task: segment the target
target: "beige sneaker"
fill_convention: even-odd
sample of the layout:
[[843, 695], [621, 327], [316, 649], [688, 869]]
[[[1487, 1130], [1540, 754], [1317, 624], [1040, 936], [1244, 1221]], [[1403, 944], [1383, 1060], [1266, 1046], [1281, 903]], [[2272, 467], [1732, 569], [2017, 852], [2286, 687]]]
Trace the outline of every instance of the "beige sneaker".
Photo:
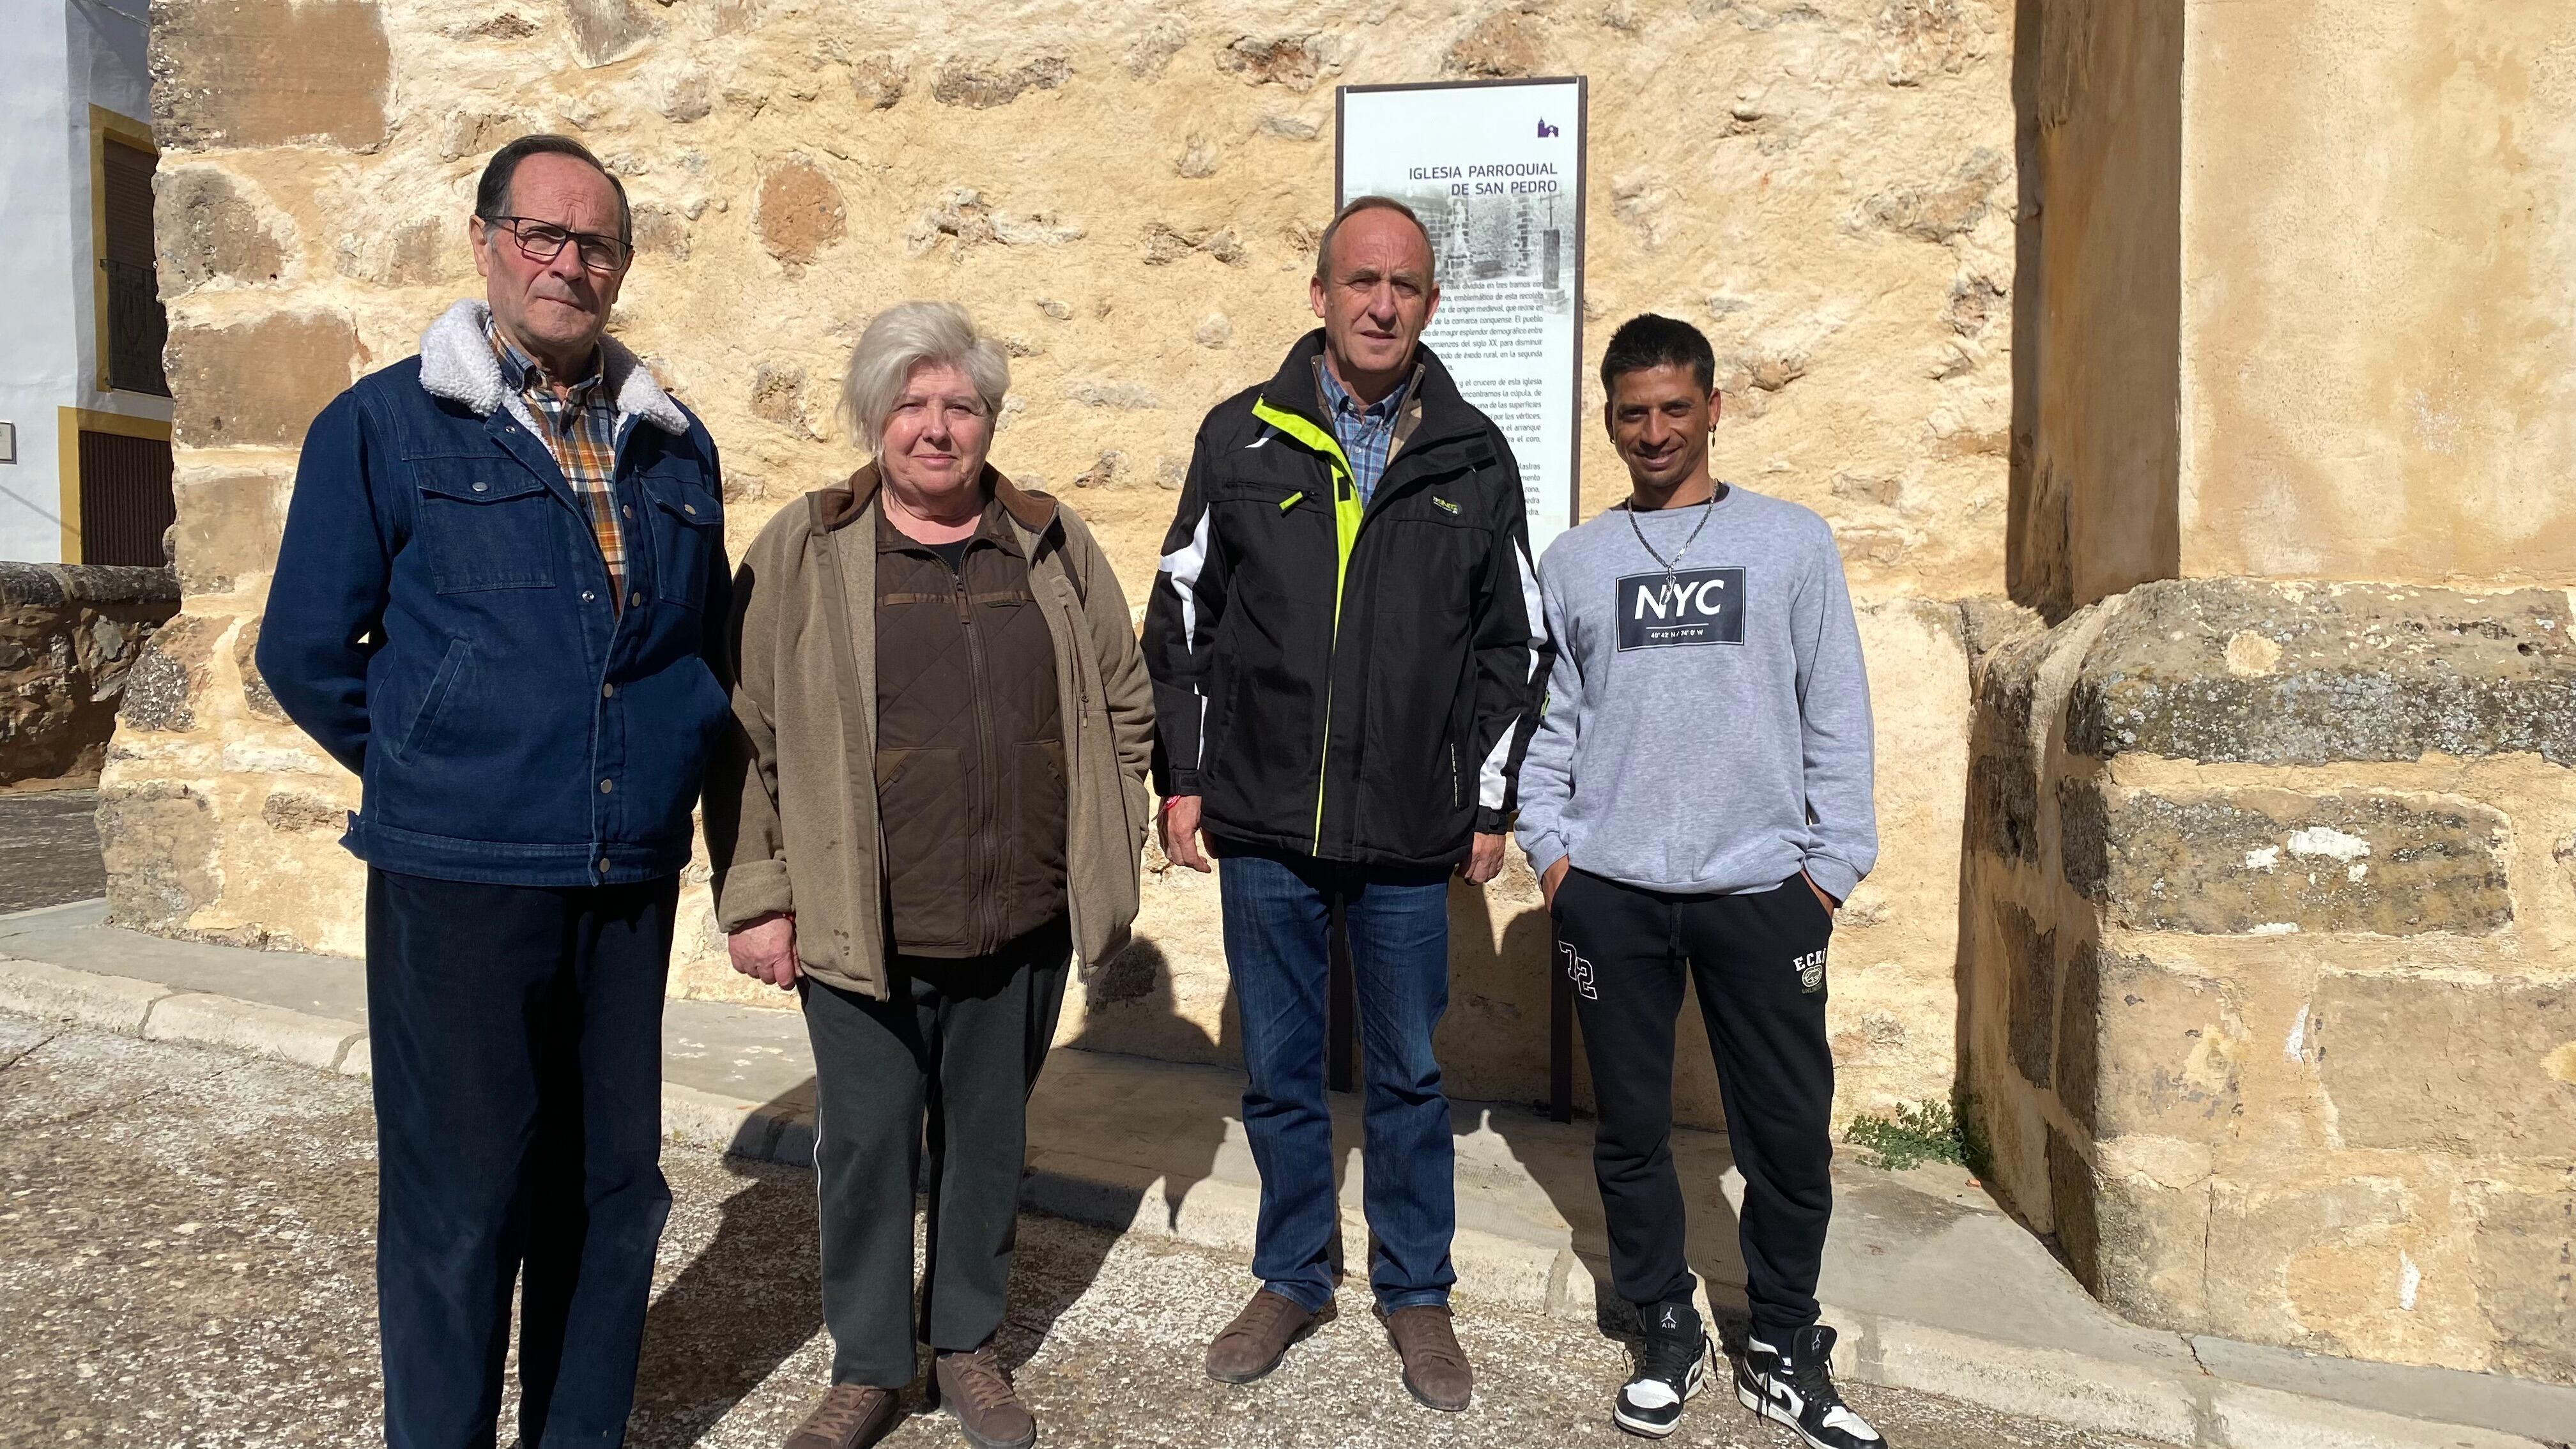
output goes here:
[[883, 1438], [898, 1418], [898, 1401], [895, 1392], [870, 1385], [835, 1385], [799, 1427], [784, 1442], [783, 1449], [865, 1449]]
[[935, 1360], [933, 1382], [936, 1403], [952, 1410], [966, 1439], [978, 1449], [1029, 1449], [1037, 1440], [1037, 1427], [1033, 1416], [1020, 1400], [989, 1346], [970, 1353], [942, 1353]]

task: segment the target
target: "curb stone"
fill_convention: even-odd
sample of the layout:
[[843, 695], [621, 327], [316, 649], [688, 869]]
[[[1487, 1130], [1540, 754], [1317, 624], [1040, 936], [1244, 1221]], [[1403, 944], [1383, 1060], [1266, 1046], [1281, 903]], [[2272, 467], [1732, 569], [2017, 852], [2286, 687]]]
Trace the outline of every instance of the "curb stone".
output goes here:
[[211, 994], [190, 992], [170, 995], [154, 1003], [139, 1032], [144, 1039], [216, 1046], [326, 1070], [337, 1070], [352, 1048], [366, 1039], [365, 1028], [359, 1024]]
[[[1836, 1371], [1860, 1383], [1944, 1394], [1985, 1408], [2199, 1449], [2568, 1449], [2519, 1435], [2419, 1420], [2178, 1368], [2169, 1371], [2067, 1351], [2001, 1343], [1828, 1303], [1826, 1315], [1846, 1329], [1835, 1351]], [[253, 1053], [361, 1078], [370, 1075], [369, 1044], [364, 1025], [140, 980], [20, 960], [0, 959], [0, 1011], [125, 1035]], [[1168, 1203], [1162, 1173], [1039, 1148], [1023, 1178], [1022, 1205], [1036, 1213], [1248, 1255], [1259, 1205], [1257, 1189], [1212, 1179], [1188, 1183], [1177, 1206]], [[1595, 1266], [1572, 1249], [1461, 1228], [1452, 1245], [1463, 1297], [1570, 1321], [1599, 1322]], [[810, 1168], [816, 1124], [810, 1102], [758, 1103], [666, 1082], [663, 1088], [664, 1136], [670, 1142], [788, 1167]], [[1344, 1241], [1365, 1242], [1365, 1223], [1345, 1206]]]

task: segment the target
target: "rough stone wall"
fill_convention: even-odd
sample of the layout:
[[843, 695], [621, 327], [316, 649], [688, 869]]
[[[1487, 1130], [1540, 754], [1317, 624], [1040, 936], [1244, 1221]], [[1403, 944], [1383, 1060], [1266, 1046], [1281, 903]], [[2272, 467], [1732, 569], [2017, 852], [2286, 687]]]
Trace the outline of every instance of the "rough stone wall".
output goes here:
[[176, 580], [161, 569], [0, 563], [0, 790], [94, 781], [103, 766], [120, 699], [153, 631], [178, 609]]
[[[777, 0], [165, 1], [154, 12], [162, 270], [170, 297], [186, 614], [165, 655], [184, 707], [129, 714], [108, 777], [124, 918], [160, 930], [357, 951], [360, 874], [333, 843], [355, 786], [284, 723], [247, 667], [303, 424], [351, 378], [405, 356], [441, 307], [479, 289], [462, 234], [474, 179], [493, 146], [529, 129], [580, 135], [619, 171], [634, 200], [640, 253], [617, 329], [708, 422], [723, 449], [736, 547], [776, 508], [860, 461], [831, 408], [846, 351], [875, 310], [907, 296], [962, 299], [1009, 344], [1016, 377], [995, 462], [1066, 496], [1100, 531], [1135, 603], [1149, 584], [1197, 419], [1212, 402], [1263, 377], [1308, 326], [1304, 276], [1332, 195], [1334, 85], [1544, 73], [1592, 78], [1587, 270], [1592, 353], [1619, 319], [1648, 308], [1691, 319], [1713, 335], [1729, 400], [1720, 460], [1729, 477], [1816, 507], [1838, 526], [1865, 614], [1881, 731], [1885, 863], [1849, 908], [1833, 991], [1848, 1110], [1946, 1094], [1952, 1069], [1958, 815], [1965, 769], [1966, 661], [1954, 600], [2002, 591], [2014, 191], [2008, 16], [1995, 0], [1546, 0], [1361, 7], [1195, 0], [1154, 7], [909, 2], [862, 8]], [[1233, 1053], [1209, 881], [1157, 871], [1135, 955], [1091, 974], [1065, 1031], [1088, 1045], [1221, 1061]], [[1547, 961], [1535, 889], [1517, 858], [1503, 884], [1456, 896], [1458, 985], [1445, 1050], [1461, 1093], [1527, 1097], [1544, 1090]], [[757, 999], [726, 969], [693, 882], [676, 990]], [[1617, 463], [1596, 434], [1584, 450], [1587, 513], [1625, 492]], [[1718, 1120], [1706, 1061], [1686, 1053], [1685, 1118]]]
[[2148, 1324], [2329, 1352], [2576, 1381], [2576, 870], [2576, 618], [2558, 589], [2481, 596], [2380, 585], [2286, 585], [2222, 578], [2149, 584], [1998, 647], [1980, 668], [1968, 819], [1965, 1073], [1994, 1146], [1993, 1182], [2112, 1308]]

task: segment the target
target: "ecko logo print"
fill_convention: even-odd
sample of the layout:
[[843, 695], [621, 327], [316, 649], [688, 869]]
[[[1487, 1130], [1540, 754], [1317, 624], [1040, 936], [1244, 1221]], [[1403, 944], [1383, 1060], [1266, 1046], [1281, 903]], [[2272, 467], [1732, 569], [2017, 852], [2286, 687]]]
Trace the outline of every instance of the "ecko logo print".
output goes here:
[[1677, 572], [1669, 576], [1659, 572], [1625, 576], [1616, 580], [1617, 650], [1702, 645], [1740, 645], [1744, 642], [1746, 570], [1740, 566]]
[[1827, 950], [1821, 949], [1791, 958], [1790, 964], [1798, 977], [1802, 993], [1811, 994], [1818, 992], [1824, 984]]

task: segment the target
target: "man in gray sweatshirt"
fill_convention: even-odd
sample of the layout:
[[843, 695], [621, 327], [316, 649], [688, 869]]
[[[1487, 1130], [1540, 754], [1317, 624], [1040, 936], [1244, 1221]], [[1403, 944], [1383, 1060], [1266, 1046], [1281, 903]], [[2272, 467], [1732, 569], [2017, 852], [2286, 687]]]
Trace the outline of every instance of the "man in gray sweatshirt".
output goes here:
[[1595, 1153], [1615, 1288], [1640, 1314], [1639, 1362], [1613, 1408], [1619, 1426], [1653, 1438], [1670, 1434], [1713, 1363], [1684, 1252], [1684, 1201], [1670, 1147], [1674, 1031], [1687, 973], [1695, 983], [1720, 1073], [1731, 1150], [1746, 1183], [1740, 1233], [1753, 1319], [1750, 1348], [1734, 1373], [1739, 1400], [1821, 1449], [1876, 1449], [1885, 1441], [1841, 1400], [1828, 1371], [1835, 1330], [1820, 1324], [1815, 1289], [1830, 1210], [1832, 1063], [1825, 1022], [1827, 949], [1836, 909], [1876, 861], [1871, 718], [1860, 643], [1837, 550], [1827, 523], [1806, 508], [1714, 481], [1707, 454], [1719, 408], [1710, 343], [1691, 325], [1648, 313], [1621, 326], [1601, 363], [1607, 429], [1631, 476], [1631, 498], [1553, 542], [1539, 568], [1547, 626], [1557, 650], [1543, 721], [1524, 758], [1517, 832], [1555, 917], [1558, 965], [1572, 976], [1599, 1111]]

